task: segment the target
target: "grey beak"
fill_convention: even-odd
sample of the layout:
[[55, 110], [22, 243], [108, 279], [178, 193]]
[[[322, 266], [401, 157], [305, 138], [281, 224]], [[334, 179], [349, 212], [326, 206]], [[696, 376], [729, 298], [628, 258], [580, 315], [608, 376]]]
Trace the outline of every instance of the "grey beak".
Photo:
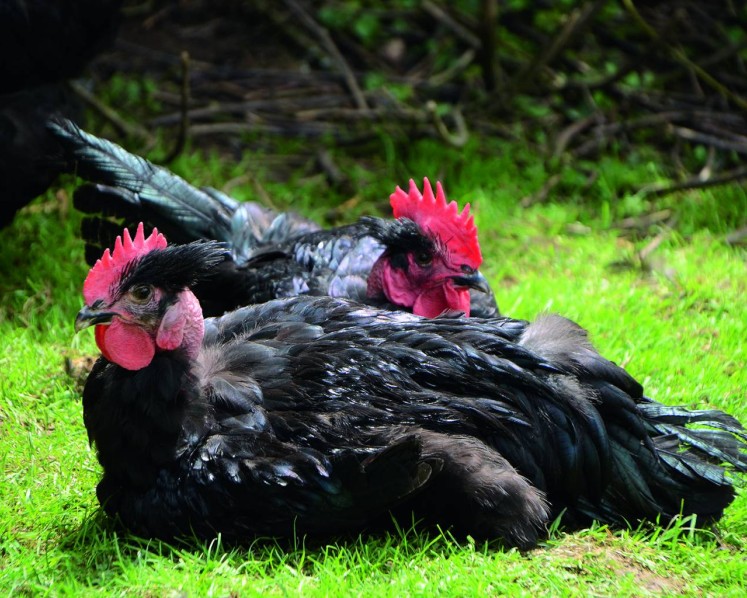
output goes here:
[[74, 325], [76, 333], [90, 326], [100, 324], [107, 324], [111, 323], [112, 319], [116, 314], [112, 312], [108, 312], [103, 310], [99, 310], [84, 306], [78, 313]]
[[471, 275], [467, 275], [453, 276], [452, 279], [456, 285], [471, 288], [485, 293], [489, 295], [492, 291], [487, 280], [479, 271], [475, 271], [475, 273]]

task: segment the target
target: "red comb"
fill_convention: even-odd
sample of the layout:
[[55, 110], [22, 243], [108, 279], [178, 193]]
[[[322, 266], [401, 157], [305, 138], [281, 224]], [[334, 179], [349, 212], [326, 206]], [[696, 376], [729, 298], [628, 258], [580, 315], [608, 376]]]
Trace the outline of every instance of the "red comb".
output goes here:
[[405, 193], [399, 186], [390, 197], [394, 218], [406, 217], [417, 223], [422, 229], [435, 235], [445, 244], [452, 256], [462, 258], [471, 268], [478, 268], [482, 260], [474, 219], [470, 212], [470, 205], [466, 204], [461, 214], [455, 201], [446, 202], [446, 197], [440, 182], [436, 183], [436, 195], [434, 196], [429, 180], [424, 177], [424, 191], [422, 195], [413, 180], [409, 180], [409, 193]]
[[125, 266], [134, 259], [141, 257], [153, 250], [166, 248], [167, 244], [166, 238], [154, 228], [152, 234], [146, 239], [144, 235], [144, 224], [140, 222], [133, 240], [130, 236], [129, 232], [126, 228], [122, 236], [116, 238], [114, 249], [112, 253], [107, 248], [102, 256], [90, 270], [83, 285], [83, 293], [86, 303], [90, 305], [95, 301], [101, 299], [110, 299], [111, 290], [119, 279]]

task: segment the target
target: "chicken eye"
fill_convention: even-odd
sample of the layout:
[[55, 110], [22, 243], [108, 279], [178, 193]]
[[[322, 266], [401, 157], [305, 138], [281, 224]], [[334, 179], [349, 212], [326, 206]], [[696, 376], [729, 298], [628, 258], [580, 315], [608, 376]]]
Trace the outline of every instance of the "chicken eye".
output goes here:
[[415, 260], [418, 265], [422, 267], [426, 267], [431, 265], [433, 260], [432, 254], [425, 252], [420, 252], [415, 255]]
[[132, 288], [129, 292], [129, 294], [132, 300], [137, 303], [145, 303], [150, 300], [153, 293], [153, 288], [148, 285], [139, 285]]

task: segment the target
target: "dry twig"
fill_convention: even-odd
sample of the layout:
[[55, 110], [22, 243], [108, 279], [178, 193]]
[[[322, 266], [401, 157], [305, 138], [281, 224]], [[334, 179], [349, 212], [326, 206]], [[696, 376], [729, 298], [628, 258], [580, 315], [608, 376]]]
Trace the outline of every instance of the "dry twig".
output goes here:
[[327, 29], [318, 24], [304, 8], [295, 0], [283, 0], [286, 5], [308, 30], [312, 32], [320, 41], [327, 52], [332, 58], [342, 72], [345, 81], [353, 97], [358, 108], [367, 109], [368, 105], [363, 94], [351, 69], [335, 44]]
[[181, 99], [180, 124], [175, 144], [167, 156], [163, 161], [164, 164], [169, 164], [182, 152], [186, 144], [189, 133], [189, 107], [190, 85], [189, 53], [186, 51], [181, 52], [182, 77], [181, 88]]
[[130, 122], [123, 119], [114, 109], [100, 101], [98, 98], [77, 81], [71, 79], [68, 84], [74, 93], [90, 107], [105, 119], [112, 124], [120, 135], [137, 139], [145, 143], [148, 147], [152, 147], [155, 143], [155, 139], [145, 128], [134, 122]]
[[741, 167], [706, 180], [697, 177], [691, 178], [678, 182], [670, 184], [653, 184], [642, 187], [637, 193], [645, 197], [660, 197], [678, 191], [693, 189], [703, 189], [725, 184], [740, 180], [747, 179], [747, 167]]

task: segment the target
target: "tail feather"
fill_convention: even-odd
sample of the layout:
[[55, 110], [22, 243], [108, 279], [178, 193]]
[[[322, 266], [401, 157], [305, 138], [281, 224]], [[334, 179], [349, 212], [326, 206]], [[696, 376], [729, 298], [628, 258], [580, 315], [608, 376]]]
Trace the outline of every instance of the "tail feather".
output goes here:
[[682, 443], [701, 454], [701, 457], [721, 463], [726, 463], [740, 471], [747, 471], [747, 456], [739, 450], [745, 447], [744, 443], [732, 442], [727, 444], [725, 435], [716, 436], [705, 430], [696, 430], [678, 429], [673, 432]]
[[[707, 520], [718, 519], [735, 496], [731, 471], [747, 471], [747, 444], [743, 427], [731, 416], [716, 410], [689, 411], [681, 407], [668, 407], [644, 398], [638, 405], [639, 412], [651, 440], [647, 443], [625, 426], [610, 426], [609, 433], [616, 471], [605, 503], [628, 505], [636, 510], [628, 511], [630, 515], [636, 513], [654, 519], [659, 516], [667, 520], [680, 514], [687, 515], [695, 514]], [[599, 504], [599, 510], [608, 516], [614, 510]], [[692, 423], [707, 427], [689, 428], [685, 426]], [[616, 512], [627, 519], [624, 508]]]
[[747, 431], [737, 419], [730, 415], [719, 410], [689, 410], [683, 407], [662, 405], [644, 396], [643, 402], [638, 406], [646, 413], [648, 417], [658, 422], [668, 424], [683, 425], [695, 423], [700, 423], [726, 431], [747, 441]]
[[[55, 120], [48, 123], [48, 128], [56, 137], [71, 159], [72, 169], [82, 178], [112, 187], [118, 187], [131, 194], [124, 201], [147, 211], [153, 224], [162, 226], [181, 227], [193, 240], [206, 238], [221, 241], [230, 241], [232, 215], [239, 203], [225, 196], [219, 201], [212, 195], [196, 188], [172, 173], [128, 152], [116, 144], [89, 134], [68, 120]], [[89, 191], [88, 200], [94, 200], [95, 196]], [[91, 212], [95, 207], [91, 204], [85, 208]]]
[[[682, 407], [665, 406], [647, 399], [639, 404], [639, 408], [645, 420], [663, 437], [675, 435], [686, 449], [693, 450], [701, 454], [703, 458], [720, 463], [724, 463], [740, 471], [747, 471], [747, 433], [741, 423], [733, 417], [719, 410], [696, 410], [690, 411]], [[708, 428], [686, 428], [687, 424], [697, 424]]]
[[[86, 217], [81, 222], [81, 236], [85, 243], [85, 259], [88, 264], [93, 266], [103, 253], [105, 249], [113, 247], [117, 237], [122, 234], [122, 229], [126, 228], [132, 231], [136, 228], [137, 223], [142, 220], [134, 219], [119, 220], [114, 222], [98, 217]], [[152, 228], [152, 224], [146, 221], [143, 222], [148, 228]], [[77, 196], [77, 190], [74, 196], [74, 201]]]
[[612, 509], [623, 516], [626, 512], [633, 513], [648, 513], [655, 512], [659, 507], [659, 503], [655, 497], [651, 481], [655, 482], [646, 473], [652, 470], [656, 471], [657, 465], [655, 456], [636, 434], [631, 433], [623, 426], [614, 426], [609, 428], [614, 471], [611, 488], [613, 493], [619, 494], [620, 498], [611, 500], [613, 504], [618, 504], [624, 508]]
[[[123, 228], [133, 229], [142, 221], [148, 228], [157, 227], [172, 243], [184, 244], [205, 238], [215, 240], [209, 236], [202, 237], [192, 228], [185, 226], [182, 220], [165, 216], [159, 211], [152, 209], [152, 203], [142, 200], [140, 195], [127, 189], [100, 184], [89, 183], [81, 186], [74, 191], [73, 202], [76, 209], [88, 215], [81, 223], [81, 234], [86, 243], [93, 248], [98, 247], [101, 252], [112, 244]], [[219, 241], [228, 245], [225, 241]]]
[[208, 195], [225, 208], [226, 213], [231, 214], [236, 210], [239, 203], [238, 201], [219, 190], [211, 187], [200, 187], [201, 191]]
[[729, 484], [725, 469], [722, 467], [704, 462], [695, 456], [695, 458], [686, 454], [672, 452], [663, 450], [659, 452], [660, 458], [665, 462], [668, 467], [675, 470], [682, 476], [686, 478], [698, 479], [702, 478], [717, 486], [724, 486]]
[[303, 234], [320, 230], [320, 226], [316, 223], [292, 212], [279, 213], [252, 202], [247, 202], [239, 205], [233, 214], [231, 222], [232, 234], [232, 247], [234, 258], [240, 264], [245, 263], [268, 246], [277, 247], [287, 245], [288, 241]]
[[552, 314], [540, 318], [523, 332], [521, 344], [548, 359], [553, 365], [571, 372], [595, 390], [594, 404], [606, 424], [612, 465], [608, 484], [600, 501], [588, 496], [574, 505], [577, 512], [589, 518], [616, 524], [643, 519], [670, 519], [680, 514], [694, 514], [707, 520], [718, 519], [735, 496], [732, 472], [747, 472], [747, 432], [736, 419], [718, 410], [693, 410], [663, 405], [644, 396], [642, 386], [623, 369], [600, 356], [588, 341], [585, 331], [572, 322]]
[[[294, 213], [280, 213], [252, 202], [241, 203], [220, 191], [209, 187], [196, 188], [166, 169], [159, 167], [111, 142], [88, 134], [69, 121], [58, 119], [48, 123], [48, 128], [66, 151], [71, 163], [71, 168], [81, 177], [98, 184], [82, 186], [76, 193], [75, 204], [80, 211], [116, 218], [119, 225], [132, 226], [142, 221], [158, 227], [174, 242], [185, 243], [202, 239], [210, 239], [225, 243], [237, 263], [245, 263], [259, 247], [286, 242], [297, 235], [319, 230], [319, 225]], [[100, 219], [93, 218], [87, 229], [96, 235], [90, 245], [95, 245], [100, 234], [97, 229], [106, 230]]]

